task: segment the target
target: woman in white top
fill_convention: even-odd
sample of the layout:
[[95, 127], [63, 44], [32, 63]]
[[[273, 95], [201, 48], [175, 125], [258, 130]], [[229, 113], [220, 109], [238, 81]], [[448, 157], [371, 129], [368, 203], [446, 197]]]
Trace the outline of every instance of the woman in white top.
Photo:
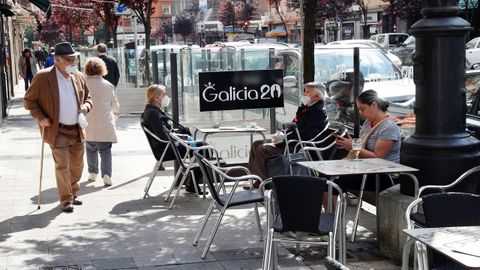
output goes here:
[[99, 171], [98, 164], [98, 154], [100, 154], [101, 160], [101, 174], [104, 184], [108, 186], [112, 185], [111, 177], [112, 175], [112, 158], [111, 151], [112, 143], [117, 143], [116, 130], [115, 132], [116, 124], [115, 123], [118, 117], [119, 111], [119, 104], [115, 92], [115, 87], [101, 76], [107, 75], [107, 69], [105, 63], [99, 58], [91, 58], [86, 62], [84, 70], [87, 77], [86, 80], [94, 106], [87, 116], [88, 124], [86, 128], [86, 150], [89, 176], [88, 180], [94, 182]]

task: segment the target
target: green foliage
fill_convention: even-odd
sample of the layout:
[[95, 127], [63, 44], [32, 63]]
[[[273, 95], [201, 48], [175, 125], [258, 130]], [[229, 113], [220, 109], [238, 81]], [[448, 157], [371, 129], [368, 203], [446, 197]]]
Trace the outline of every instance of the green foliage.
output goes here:
[[35, 36], [35, 29], [30, 26], [27, 26], [24, 33], [24, 36], [27, 41], [24, 43], [24, 47], [28, 48], [32, 48], [32, 41], [34, 40]]

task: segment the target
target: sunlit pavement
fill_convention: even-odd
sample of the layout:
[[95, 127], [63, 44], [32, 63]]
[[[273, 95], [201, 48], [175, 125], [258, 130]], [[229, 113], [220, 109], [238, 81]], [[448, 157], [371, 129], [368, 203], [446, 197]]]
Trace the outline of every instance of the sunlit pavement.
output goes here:
[[[197, 247], [192, 246], [194, 234], [208, 206], [209, 198], [205, 200], [183, 192], [172, 210], [168, 210], [168, 203], [162, 201], [173, 179], [173, 164], [166, 163], [166, 171], [159, 172], [150, 191], [151, 197], [142, 200], [146, 180], [155, 162], [139, 124], [139, 115], [123, 115], [117, 123], [119, 143], [113, 145], [113, 186], [105, 187], [100, 177], [93, 183], [87, 181], [88, 175], [86, 165], [80, 185], [80, 196], [84, 204], [76, 207], [73, 213], [62, 213], [58, 203], [54, 174], [54, 166], [49, 146], [45, 147], [44, 165], [41, 196], [42, 200], [41, 209], [37, 210], [40, 168], [41, 138], [36, 124], [23, 108], [22, 101], [23, 91], [16, 91], [16, 96], [10, 104], [8, 118], [4, 119], [0, 129], [0, 236], [0, 269], [202, 269], [260, 269], [264, 243], [259, 242], [252, 208], [243, 207], [227, 211], [207, 258], [202, 260], [200, 255], [214, 222], [209, 223]], [[347, 242], [348, 256], [348, 266], [354, 269], [401, 269], [389, 260], [380, 256], [375, 247], [375, 217], [373, 208], [362, 212], [357, 243]], [[283, 269], [325, 269], [322, 262], [325, 251], [325, 247], [303, 248], [295, 255], [295, 249], [289, 246], [280, 249], [279, 266]], [[347, 215], [351, 218], [355, 209], [350, 206]], [[260, 207], [262, 220], [265, 216], [265, 210]], [[350, 234], [350, 226], [346, 233]]]

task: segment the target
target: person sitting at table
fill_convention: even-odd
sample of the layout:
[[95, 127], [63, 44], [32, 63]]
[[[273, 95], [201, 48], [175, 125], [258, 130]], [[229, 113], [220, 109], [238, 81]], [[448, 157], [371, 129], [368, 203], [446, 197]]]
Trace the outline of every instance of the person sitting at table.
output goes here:
[[[302, 140], [309, 140], [313, 138], [323, 130], [328, 123], [326, 113], [324, 107], [324, 100], [326, 91], [324, 83], [311, 82], [304, 85], [305, 90], [301, 98], [302, 105], [298, 108], [295, 116], [293, 120], [297, 126]], [[278, 132], [268, 141], [260, 140], [256, 141], [252, 144], [249, 156], [248, 167], [252, 174], [258, 175], [263, 179], [267, 178], [266, 174], [265, 161], [266, 157], [272, 157], [284, 154], [285, 144], [284, 135], [282, 132]], [[287, 139], [298, 139], [295, 130], [287, 130]], [[254, 188], [258, 188], [260, 181], [254, 183]], [[249, 186], [245, 186], [244, 189], [249, 189]]]
[[[147, 103], [141, 117], [141, 121], [144, 126], [162, 140], [168, 141], [168, 138], [164, 131], [163, 127], [165, 127], [169, 130], [173, 130], [169, 122], [171, 120], [162, 109], [168, 107], [170, 103], [170, 97], [167, 95], [165, 86], [157, 84], [153, 84], [147, 88], [146, 95]], [[167, 144], [148, 138], [152, 146], [152, 151], [154, 151], [159, 158], [161, 156]], [[190, 176], [185, 183], [186, 191], [191, 193], [195, 192], [194, 184]], [[170, 147], [165, 154], [163, 161], [175, 160], [175, 156], [172, 149]], [[197, 187], [202, 178], [202, 174], [198, 167], [193, 169], [197, 183]], [[181, 145], [176, 145], [182, 157], [186, 154], [186, 149]], [[198, 186], [199, 193], [203, 194], [201, 190]], [[183, 129], [187, 129], [184, 126]]]
[[[365, 119], [360, 131], [360, 137], [362, 141], [362, 148], [359, 154], [359, 158], [381, 158], [398, 163], [400, 162], [400, 149], [401, 143], [400, 130], [392, 118], [386, 113], [389, 106], [388, 102], [379, 97], [377, 93], [373, 90], [366, 90], [359, 95], [356, 101], [361, 117]], [[362, 175], [354, 175], [350, 176], [342, 176], [334, 181], [345, 193], [349, 190], [360, 190], [361, 185]], [[352, 151], [352, 138], [349, 134], [347, 137], [336, 136], [336, 142], [339, 148], [344, 149], [348, 151]], [[375, 174], [368, 174], [364, 190], [371, 191], [375, 191]], [[380, 191], [390, 187], [391, 183], [387, 174], [380, 174]], [[336, 202], [336, 197], [333, 201]]]

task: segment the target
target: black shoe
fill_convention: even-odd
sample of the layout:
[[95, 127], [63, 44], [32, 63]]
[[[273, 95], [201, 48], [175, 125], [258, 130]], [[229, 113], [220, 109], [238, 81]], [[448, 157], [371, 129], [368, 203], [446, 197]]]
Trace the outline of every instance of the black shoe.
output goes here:
[[79, 196], [74, 196], [73, 205], [81, 205], [83, 204], [83, 200], [82, 202], [78, 197]]
[[62, 206], [62, 211], [68, 213], [69, 213], [73, 212], [74, 208], [72, 204], [73, 203], [67, 203], [66, 205]]
[[165, 171], [165, 167], [162, 165], [161, 164], [158, 170], [159, 171]]

